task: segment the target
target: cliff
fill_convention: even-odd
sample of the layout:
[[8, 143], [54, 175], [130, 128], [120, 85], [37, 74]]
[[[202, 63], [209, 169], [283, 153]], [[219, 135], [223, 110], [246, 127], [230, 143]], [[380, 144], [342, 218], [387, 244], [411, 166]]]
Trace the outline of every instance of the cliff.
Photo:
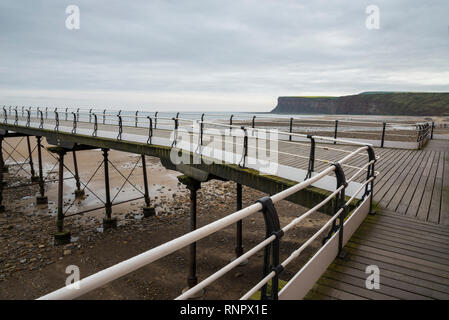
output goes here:
[[378, 115], [385, 115], [436, 116], [449, 116], [449, 93], [425, 93], [367, 92], [361, 94], [337, 97], [279, 97], [277, 106], [270, 112], [275, 113], [302, 114], [355, 114]]

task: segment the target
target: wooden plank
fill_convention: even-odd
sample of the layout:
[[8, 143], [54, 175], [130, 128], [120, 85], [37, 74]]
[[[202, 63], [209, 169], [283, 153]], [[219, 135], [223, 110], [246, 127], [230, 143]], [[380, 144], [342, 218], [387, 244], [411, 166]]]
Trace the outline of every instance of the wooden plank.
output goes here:
[[363, 297], [368, 299], [387, 300], [398, 300], [398, 298], [393, 297], [371, 290], [364, 288], [359, 287], [351, 284], [323, 276], [318, 281], [318, 285], [323, 285], [354, 294], [358, 296]]
[[349, 242], [345, 249], [352, 253], [355, 252], [359, 255], [362, 255], [366, 257], [399, 265], [409, 269], [425, 272], [445, 278], [449, 280], [449, 272], [446, 266], [441, 265], [424, 260], [415, 258], [410, 256], [403, 255], [378, 249]]
[[433, 196], [438, 165], [440, 158], [440, 152], [436, 152], [428, 178], [425, 187], [420, 205], [417, 214], [417, 218], [424, 221], [428, 221], [430, 206]]
[[382, 211], [378, 211], [376, 215], [374, 216], [385, 217], [392, 217], [399, 221], [417, 222], [421, 225], [431, 226], [435, 228], [435, 229], [439, 229], [444, 231], [449, 230], [449, 227], [444, 225], [432, 223], [430, 222], [418, 221], [414, 218], [409, 217], [402, 215], [398, 215], [397, 213], [393, 213], [390, 211], [383, 209]]
[[405, 235], [397, 235], [389, 232], [385, 232], [385, 233], [381, 230], [375, 230], [364, 228], [358, 228], [360, 229], [354, 234], [362, 238], [362, 236], [368, 241], [372, 238], [381, 239], [393, 242], [397, 244], [405, 244], [420, 248], [434, 252], [443, 254], [447, 256], [449, 255], [449, 246], [441, 246], [437, 243], [424, 240], [417, 238], [412, 235], [409, 236]]
[[364, 264], [369, 265], [376, 265], [382, 270], [387, 270], [412, 277], [421, 280], [429, 281], [432, 285], [434, 287], [441, 291], [446, 292], [445, 290], [441, 289], [438, 285], [445, 287], [449, 287], [449, 279], [442, 278], [438, 275], [431, 274], [416, 268], [412, 269], [396, 264], [396, 261], [387, 261], [389, 257], [379, 257], [382, 259], [376, 258], [368, 257], [363, 251], [361, 255], [356, 251], [352, 251], [349, 258], [351, 262], [353, 261]]
[[[400, 299], [415, 300], [430, 300], [430, 297], [415, 293], [416, 288], [406, 283], [402, 283], [399, 281], [382, 276], [380, 279], [380, 288], [376, 290], [368, 290], [372, 292], [380, 293], [388, 296]], [[339, 281], [344, 282], [363, 289], [367, 289], [365, 283], [367, 276], [367, 274], [356, 269], [346, 266], [337, 268], [335, 264], [333, 264], [324, 275], [326, 278], [330, 278]]]
[[449, 226], [449, 152], [445, 152], [444, 155], [443, 176], [442, 187], [442, 191], [441, 200], [442, 198], [441, 207], [441, 211], [439, 223], [445, 225]]
[[416, 154], [416, 153], [409, 152], [404, 158], [396, 162], [395, 166], [391, 169], [388, 175], [383, 178], [384, 182], [383, 182], [381, 188], [377, 182], [378, 187], [376, 191], [376, 198], [379, 203], [381, 203], [384, 197], [389, 191], [393, 184], [397, 183], [398, 178], [401, 173], [410, 169], [409, 164]]
[[[380, 273], [381, 291], [383, 283], [384, 284], [400, 289], [412, 292], [434, 299], [449, 299], [449, 286], [445, 286], [432, 282], [396, 272], [394, 272], [384, 268], [379, 268]], [[365, 272], [366, 268], [370, 264], [364, 264], [354, 261], [344, 261], [341, 259], [336, 259], [332, 269], [343, 273], [350, 272], [351, 274], [360, 278], [366, 279], [367, 275]]]
[[316, 300], [316, 296], [322, 295], [325, 297], [331, 297], [331, 299], [340, 300], [366, 300], [368, 299], [353, 294], [330, 287], [327, 286], [322, 284], [315, 284], [315, 285], [308, 294], [305, 298], [307, 300]]
[[432, 152], [431, 156], [430, 156], [428, 161], [417, 184], [417, 187], [409, 205], [408, 206], [406, 213], [406, 215], [414, 217], [416, 217], [419, 208], [423, 195], [426, 183], [430, 174], [431, 168], [432, 168], [432, 164], [436, 154], [436, 152]]
[[441, 200], [443, 180], [444, 157], [444, 152], [440, 152], [440, 161], [439, 159], [435, 180], [434, 185], [431, 202], [429, 211], [428, 222], [439, 223], [440, 218]]
[[[384, 196], [380, 203], [380, 207], [388, 207], [391, 201], [395, 198], [402, 198], [404, 192], [400, 192], [401, 188], [405, 191], [409, 184], [404, 185], [404, 181], [410, 176], [410, 180], [416, 169], [414, 168], [418, 167], [420, 162], [423, 157], [423, 153], [419, 152], [414, 152], [414, 156], [410, 161], [407, 167], [404, 167], [402, 171], [401, 169], [397, 178], [395, 180], [393, 177], [389, 180], [393, 181], [389, 184], [391, 185], [388, 191]], [[400, 201], [396, 200], [396, 205]]]
[[449, 229], [447, 228], [442, 229], [437, 227], [437, 225], [420, 224], [418, 220], [412, 221], [401, 220], [392, 218], [384, 217], [379, 218], [375, 216], [370, 216], [367, 218], [367, 222], [385, 224], [392, 226], [404, 227], [409, 228], [412, 233], [414, 230], [431, 232], [432, 234], [436, 234], [448, 237], [449, 241]]
[[406, 214], [408, 208], [413, 198], [420, 181], [423, 172], [427, 164], [431, 158], [432, 153], [430, 152], [426, 152], [426, 155], [423, 162], [419, 165], [419, 167], [409, 185], [410, 186], [407, 190], [400, 202], [396, 210], [396, 212], [402, 214]]
[[449, 271], [449, 260], [447, 255], [437, 255], [428, 253], [428, 251], [416, 247], [397, 244], [393, 243], [391, 244], [384, 240], [378, 239], [372, 239], [368, 241], [362, 237], [356, 235], [352, 235], [351, 242], [362, 245], [374, 248], [388, 252], [401, 254], [415, 258], [423, 259], [423, 260], [436, 263], [446, 267]]
[[415, 230], [414, 229], [412, 233], [411, 230], [405, 227], [392, 225], [387, 223], [379, 222], [381, 221], [373, 222], [368, 220], [363, 223], [368, 227], [377, 228], [387, 231], [391, 233], [396, 233], [402, 235], [413, 235], [413, 236], [432, 241], [442, 244], [444, 246], [448, 246], [447, 238], [446, 236], [438, 235], [439, 234], [430, 233], [427, 231]]
[[396, 210], [400, 203], [404, 195], [408, 190], [414, 188], [410, 184], [413, 178], [417, 173], [417, 171], [423, 161], [424, 161], [426, 153], [424, 152], [416, 152], [419, 156], [411, 168], [408, 172], [404, 170], [406, 173], [405, 179], [401, 182], [400, 186], [393, 195], [388, 204], [383, 204], [384, 207], [392, 210]]

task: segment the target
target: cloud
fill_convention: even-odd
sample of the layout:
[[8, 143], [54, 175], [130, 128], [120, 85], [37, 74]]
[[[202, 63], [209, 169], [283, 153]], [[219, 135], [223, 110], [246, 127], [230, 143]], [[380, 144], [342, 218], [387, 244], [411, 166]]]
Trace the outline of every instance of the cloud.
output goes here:
[[[449, 91], [448, 67], [449, 61], [448, 2], [437, 0], [430, 3], [414, 0], [364, 2], [356, 1], [229, 0], [157, 1], [35, 1], [24, 1], [1, 1], [0, 10], [0, 103], [8, 105], [88, 106], [97, 108], [120, 106], [126, 108], [140, 106], [149, 110], [214, 111], [268, 111], [274, 106], [278, 96], [348, 94], [371, 90], [414, 91]], [[66, 30], [65, 25], [65, 8], [72, 4], [80, 6], [80, 30]], [[375, 3], [380, 9], [380, 30], [368, 30], [365, 26], [365, 7]]]

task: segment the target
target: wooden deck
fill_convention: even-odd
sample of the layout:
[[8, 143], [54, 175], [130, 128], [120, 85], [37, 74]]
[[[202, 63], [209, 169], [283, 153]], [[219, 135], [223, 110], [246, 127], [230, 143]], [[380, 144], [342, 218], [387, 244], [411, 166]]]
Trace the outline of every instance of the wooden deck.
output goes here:
[[[434, 299], [449, 299], [449, 228], [444, 227], [391, 213], [384, 212], [367, 218], [362, 224], [345, 247], [346, 255], [344, 259], [336, 259], [305, 298], [307, 299], [417, 299], [421, 300]], [[380, 290], [370, 290], [366, 288], [365, 282], [369, 274], [365, 273], [366, 267], [370, 265], [377, 265], [380, 271]]]
[[[344, 248], [346, 255], [344, 259], [336, 259], [330, 266], [306, 297], [308, 299], [415, 299], [423, 300], [432, 299], [449, 299], [449, 141], [430, 141], [424, 150], [412, 151], [388, 149], [377, 149], [377, 154], [382, 157], [376, 169], [379, 173], [376, 183], [374, 200], [378, 202], [379, 212], [374, 216], [369, 216], [362, 224]], [[366, 288], [365, 282], [369, 274], [364, 272], [369, 265], [376, 265], [380, 271], [380, 289], [371, 290]]]

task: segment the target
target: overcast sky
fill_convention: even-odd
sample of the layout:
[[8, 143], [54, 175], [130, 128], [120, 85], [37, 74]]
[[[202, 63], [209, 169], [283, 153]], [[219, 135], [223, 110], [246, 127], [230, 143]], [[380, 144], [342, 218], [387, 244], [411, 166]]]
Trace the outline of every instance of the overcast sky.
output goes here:
[[[334, 1], [246, 0], [219, 0], [73, 1], [1, 0], [0, 8], [0, 104], [63, 107], [126, 108], [153, 111], [268, 111], [274, 107], [278, 96], [319, 95], [343, 95], [375, 90], [402, 91], [449, 91], [449, 0]], [[380, 29], [370, 30], [365, 26], [367, 5], [377, 5], [380, 10]], [[66, 8], [76, 4], [80, 10], [80, 30], [66, 29]]]

